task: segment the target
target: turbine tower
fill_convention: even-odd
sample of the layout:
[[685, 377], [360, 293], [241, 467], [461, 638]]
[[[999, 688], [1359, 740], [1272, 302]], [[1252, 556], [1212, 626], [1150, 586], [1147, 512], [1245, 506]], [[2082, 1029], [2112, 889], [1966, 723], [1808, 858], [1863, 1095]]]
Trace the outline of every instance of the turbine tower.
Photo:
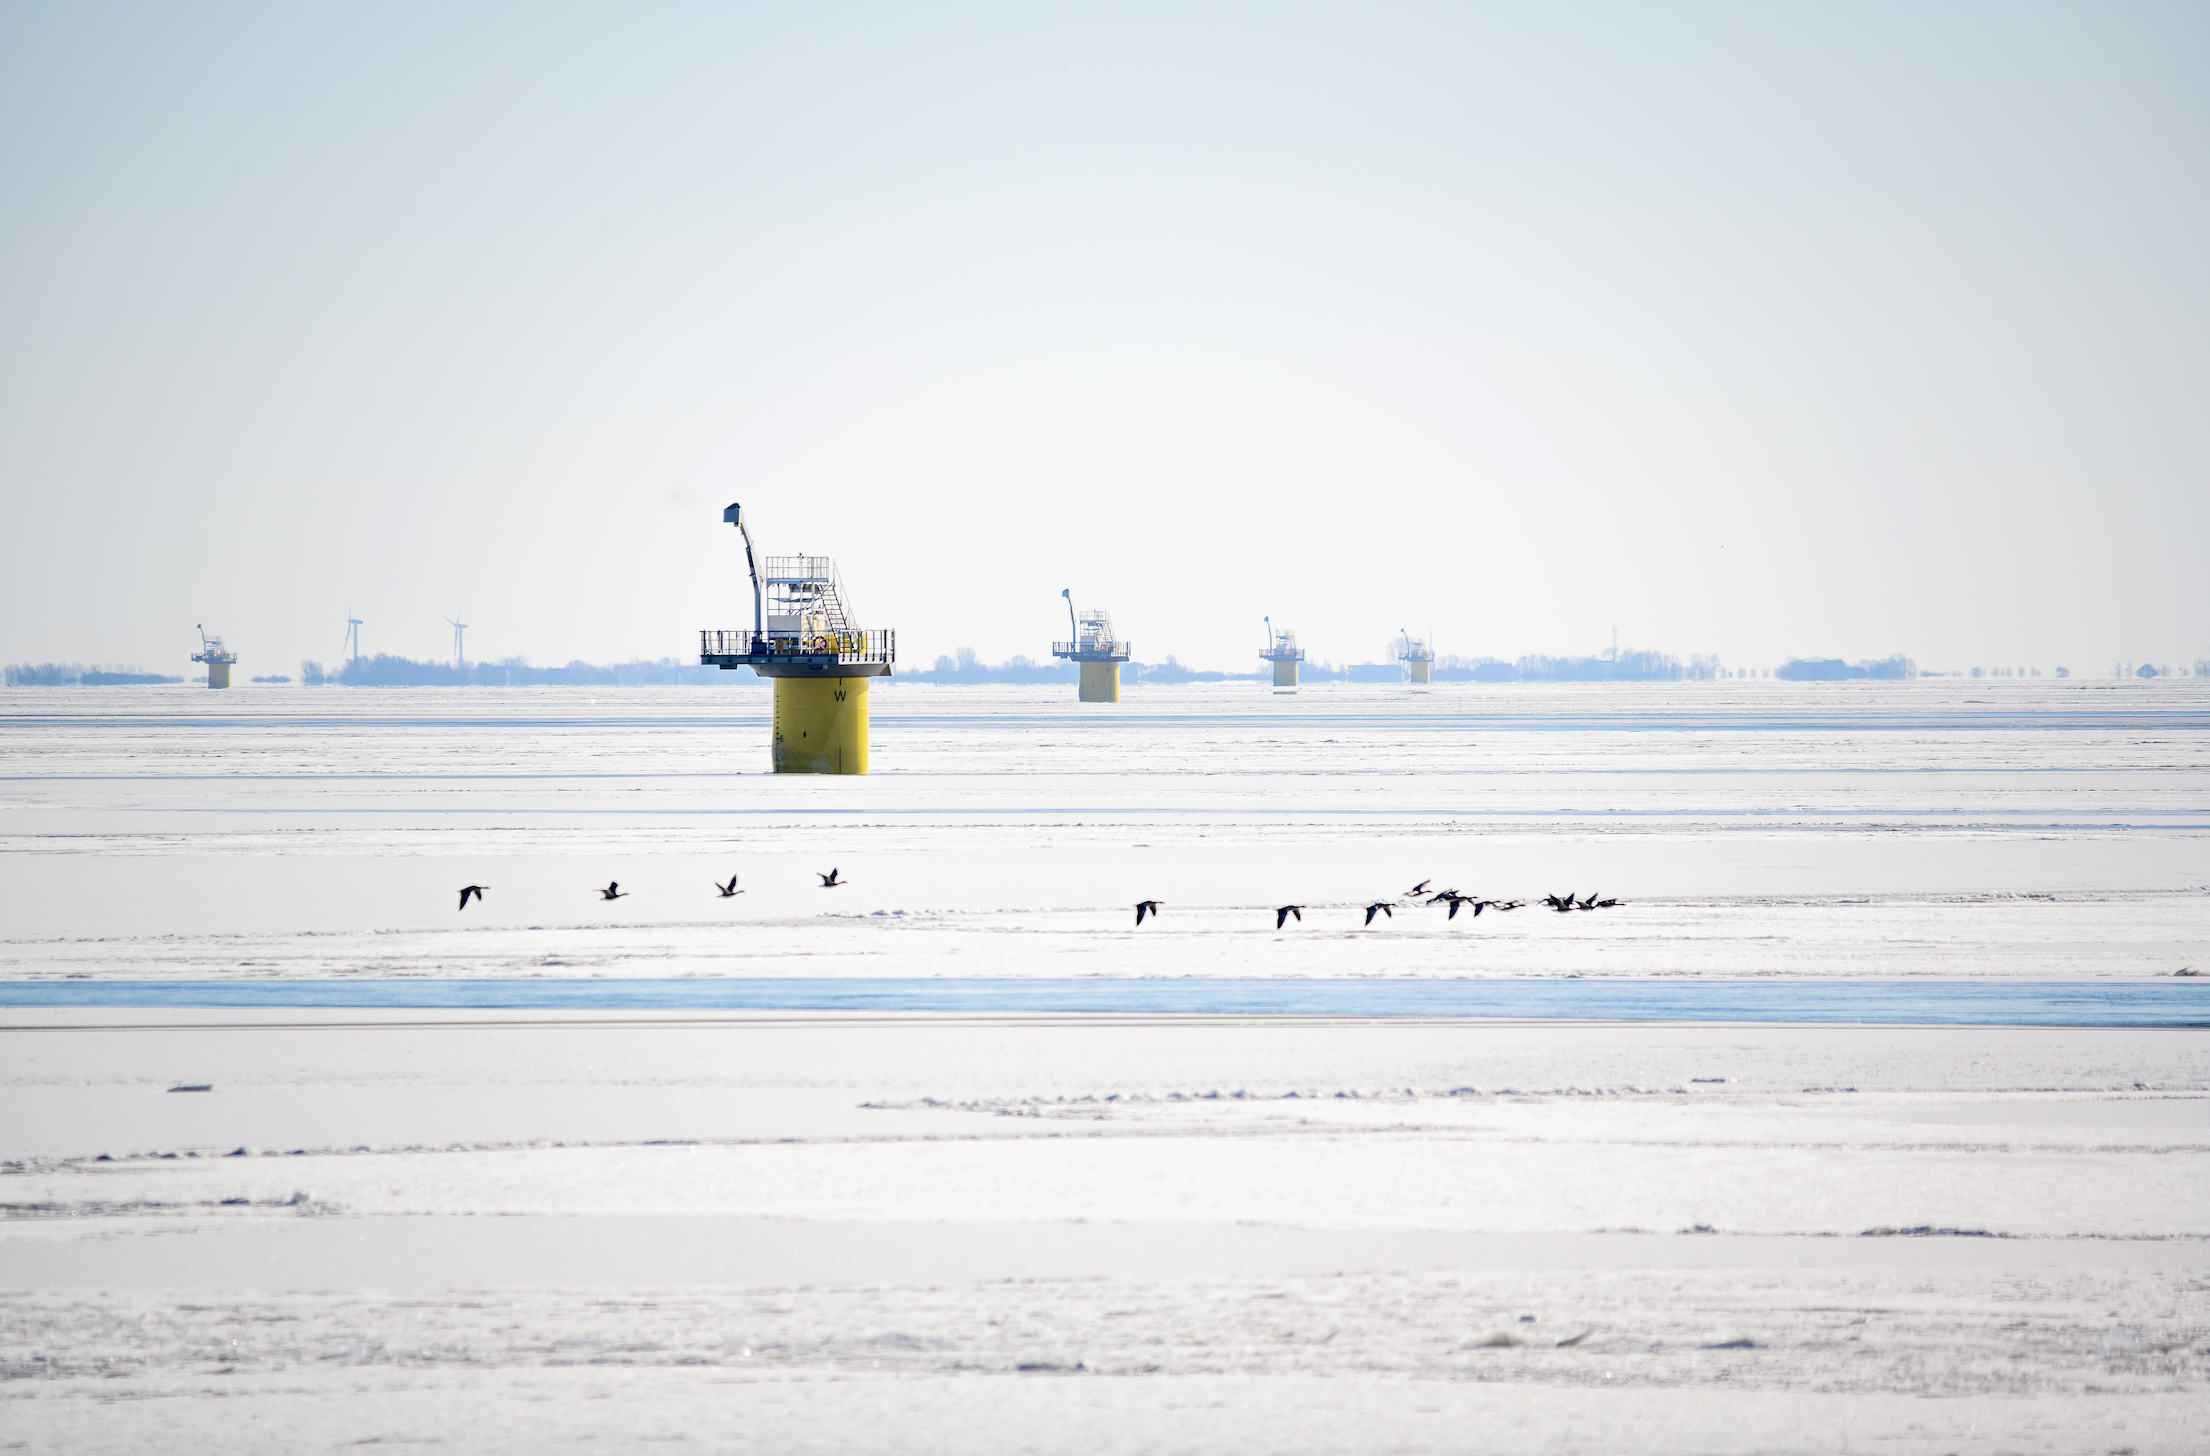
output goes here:
[[776, 773], [868, 774], [869, 770], [869, 678], [891, 675], [895, 657], [895, 631], [858, 628], [832, 559], [803, 555], [766, 557], [762, 570], [738, 503], [726, 507], [723, 522], [737, 526], [743, 543], [754, 604], [753, 630], [702, 630], [701, 664], [730, 670], [744, 665], [774, 682], [772, 765]]
[[345, 661], [349, 663], [358, 660], [360, 655], [359, 646], [359, 628], [363, 623], [362, 619], [351, 618], [349, 606], [347, 620], [344, 653]]
[[456, 671], [465, 670], [465, 659], [463, 645], [463, 635], [468, 625], [456, 618], [445, 618], [453, 629], [453, 650], [454, 666]]
[[1272, 629], [1270, 617], [1265, 617], [1268, 647], [1260, 653], [1261, 659], [1273, 663], [1273, 684], [1276, 692], [1296, 692], [1299, 682], [1299, 665], [1305, 658], [1305, 651], [1297, 646], [1294, 631], [1290, 629]]
[[1078, 663], [1080, 675], [1079, 702], [1119, 702], [1119, 664], [1130, 659], [1133, 644], [1115, 638], [1109, 613], [1095, 607], [1078, 614], [1072, 604], [1071, 589], [1064, 589], [1061, 596], [1067, 600], [1072, 635], [1069, 641], [1053, 643], [1052, 655]]

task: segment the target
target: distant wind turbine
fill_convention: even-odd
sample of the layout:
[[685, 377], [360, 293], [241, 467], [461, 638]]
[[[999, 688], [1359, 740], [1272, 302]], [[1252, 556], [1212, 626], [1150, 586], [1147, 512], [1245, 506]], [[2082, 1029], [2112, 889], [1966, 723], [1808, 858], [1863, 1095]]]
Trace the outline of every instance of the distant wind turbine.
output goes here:
[[349, 662], [357, 660], [360, 655], [359, 644], [359, 629], [364, 620], [351, 617], [349, 604], [344, 654], [345, 660]]
[[453, 627], [453, 648], [454, 666], [457, 671], [465, 668], [465, 660], [463, 644], [463, 635], [468, 625], [458, 620], [457, 617], [444, 619]]

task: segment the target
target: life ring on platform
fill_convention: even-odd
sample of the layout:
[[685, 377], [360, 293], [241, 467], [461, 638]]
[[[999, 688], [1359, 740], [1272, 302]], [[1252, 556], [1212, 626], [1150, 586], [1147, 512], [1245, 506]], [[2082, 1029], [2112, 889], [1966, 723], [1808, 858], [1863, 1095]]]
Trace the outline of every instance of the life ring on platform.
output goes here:
[[810, 650], [816, 653], [826, 653], [829, 649], [828, 637], [818, 635], [811, 639], [809, 644]]

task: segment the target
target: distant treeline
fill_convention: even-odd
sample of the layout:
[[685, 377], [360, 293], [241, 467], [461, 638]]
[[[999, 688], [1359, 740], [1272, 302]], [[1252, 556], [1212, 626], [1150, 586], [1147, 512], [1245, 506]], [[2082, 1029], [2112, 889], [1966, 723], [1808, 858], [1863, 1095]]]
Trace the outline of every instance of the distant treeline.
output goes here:
[[[1724, 674], [1717, 656], [1693, 656], [1686, 663], [1666, 653], [1632, 649], [1619, 653], [1574, 657], [1526, 656], [1512, 662], [1493, 658], [1441, 657], [1431, 669], [1432, 680], [1495, 683], [1715, 680]], [[1079, 677], [1076, 663], [1060, 661], [1041, 663], [1019, 654], [1002, 664], [983, 664], [972, 649], [960, 648], [954, 656], [939, 656], [931, 668], [899, 674], [907, 680], [932, 683], [1023, 684], [1072, 683]], [[1247, 672], [1191, 669], [1170, 654], [1163, 664], [1128, 662], [1122, 668], [1123, 683], [1169, 684], [1236, 681], [1271, 682], [1270, 666]], [[1300, 680], [1309, 684], [1334, 681], [1384, 683], [1401, 682], [1407, 674], [1399, 662], [1339, 665], [1309, 659], [1300, 666]]]
[[698, 665], [674, 658], [601, 665], [576, 660], [559, 667], [538, 667], [521, 657], [460, 665], [381, 654], [349, 660], [336, 672], [326, 671], [319, 661], [302, 661], [300, 679], [307, 686], [335, 685], [371, 687], [454, 686], [632, 686], [752, 684], [760, 680], [752, 673]]
[[[299, 681], [305, 686], [576, 686], [757, 685], [763, 681], [752, 673], [703, 666], [675, 658], [607, 664], [572, 661], [560, 667], [537, 667], [521, 656], [462, 665], [381, 654], [348, 661], [333, 673], [316, 661], [302, 661]], [[1686, 660], [1648, 649], [1573, 657], [1530, 655], [1513, 660], [1440, 656], [1430, 671], [1433, 681], [1490, 683], [1703, 681], [1746, 674], [1726, 671], [1716, 656], [1696, 655]], [[982, 663], [971, 648], [959, 648], [955, 655], [937, 657], [930, 668], [900, 672], [890, 680], [950, 684], [1071, 684], [1079, 678], [1078, 665], [1064, 661], [1039, 662], [1018, 653], [999, 665]], [[52, 662], [5, 666], [7, 686], [176, 684], [187, 680], [180, 676]], [[1792, 658], [1770, 675], [1788, 681], [1905, 680], [1921, 675], [1912, 659], [1900, 654], [1876, 661]], [[1160, 685], [1271, 680], [1271, 668], [1240, 672], [1189, 668], [1171, 654], [1161, 664], [1123, 663], [1123, 682]], [[1301, 665], [1302, 682], [1402, 682], [1404, 666], [1395, 662], [1343, 665], [1309, 660]], [[285, 677], [256, 677], [255, 683], [284, 684]], [[2198, 676], [2210, 671], [2210, 663], [2197, 664]]]
[[1913, 679], [1919, 675], [1915, 662], [1905, 656], [1898, 654], [1885, 659], [1851, 664], [1839, 659], [1790, 659], [1773, 673], [1774, 677], [1790, 681], [1835, 681], [1856, 679], [1895, 680]]
[[[913, 682], [951, 684], [1072, 684], [1079, 680], [1079, 665], [1071, 661], [1057, 660], [1040, 663], [1024, 654], [1015, 654], [1002, 664], [982, 663], [973, 649], [960, 647], [953, 656], [939, 655], [930, 668], [899, 672], [896, 678]], [[1161, 683], [1212, 682], [1269, 678], [1270, 671], [1243, 673], [1189, 669], [1170, 655], [1164, 664], [1146, 664], [1132, 661], [1120, 664], [1123, 684], [1140, 682]], [[1306, 677], [1311, 680], [1316, 674], [1308, 670]]]
[[[980, 662], [972, 648], [958, 648], [955, 656], [938, 656], [931, 668], [897, 673], [896, 677], [911, 681], [938, 683], [1046, 684], [1076, 682], [1079, 668], [1074, 663], [1056, 660], [1040, 664], [1025, 655], [1016, 654], [1003, 664], [991, 665]], [[1130, 664], [1123, 664], [1123, 682], [1131, 680]]]
[[39, 664], [9, 664], [0, 670], [0, 676], [7, 686], [54, 686], [77, 685], [109, 686], [183, 683], [184, 677], [143, 672], [134, 666], [126, 668], [85, 667], [81, 664], [64, 664], [48, 662]]
[[1714, 655], [1694, 655], [1685, 663], [1671, 654], [1632, 648], [1612, 654], [1559, 657], [1531, 654], [1509, 662], [1487, 657], [1472, 659], [1447, 656], [1439, 659], [1430, 674], [1436, 681], [1515, 682], [1587, 682], [1715, 680], [1723, 674], [1720, 659]]

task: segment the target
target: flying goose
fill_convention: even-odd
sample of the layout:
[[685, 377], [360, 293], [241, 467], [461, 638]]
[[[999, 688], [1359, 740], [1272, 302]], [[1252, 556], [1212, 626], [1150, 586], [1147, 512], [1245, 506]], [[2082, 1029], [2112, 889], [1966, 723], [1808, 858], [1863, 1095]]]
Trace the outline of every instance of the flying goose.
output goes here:
[[821, 887], [828, 888], [840, 887], [849, 882], [839, 879], [840, 872], [838, 868], [834, 868], [829, 872], [823, 874], [819, 872], [815, 872], [821, 881]]
[[1369, 927], [1377, 911], [1383, 915], [1393, 920], [1393, 902], [1377, 901], [1366, 907], [1364, 924]]
[[1301, 911], [1305, 906], [1291, 904], [1282, 906], [1277, 908], [1277, 930], [1281, 929], [1289, 917], [1293, 915], [1301, 922]]
[[730, 898], [745, 892], [737, 888], [738, 876], [733, 873], [730, 881], [725, 886], [719, 882], [714, 882], [721, 898]]
[[1144, 921], [1147, 914], [1154, 917], [1160, 913], [1162, 902], [1155, 900], [1146, 900], [1135, 903], [1136, 923], [1139, 927]]
[[604, 900], [610, 901], [619, 898], [627, 897], [629, 892], [619, 892], [618, 887], [618, 881], [610, 881], [609, 885], [599, 892]]
[[465, 910], [470, 901], [471, 897], [481, 901], [488, 887], [474, 884], [462, 888], [459, 892], [459, 910]]

